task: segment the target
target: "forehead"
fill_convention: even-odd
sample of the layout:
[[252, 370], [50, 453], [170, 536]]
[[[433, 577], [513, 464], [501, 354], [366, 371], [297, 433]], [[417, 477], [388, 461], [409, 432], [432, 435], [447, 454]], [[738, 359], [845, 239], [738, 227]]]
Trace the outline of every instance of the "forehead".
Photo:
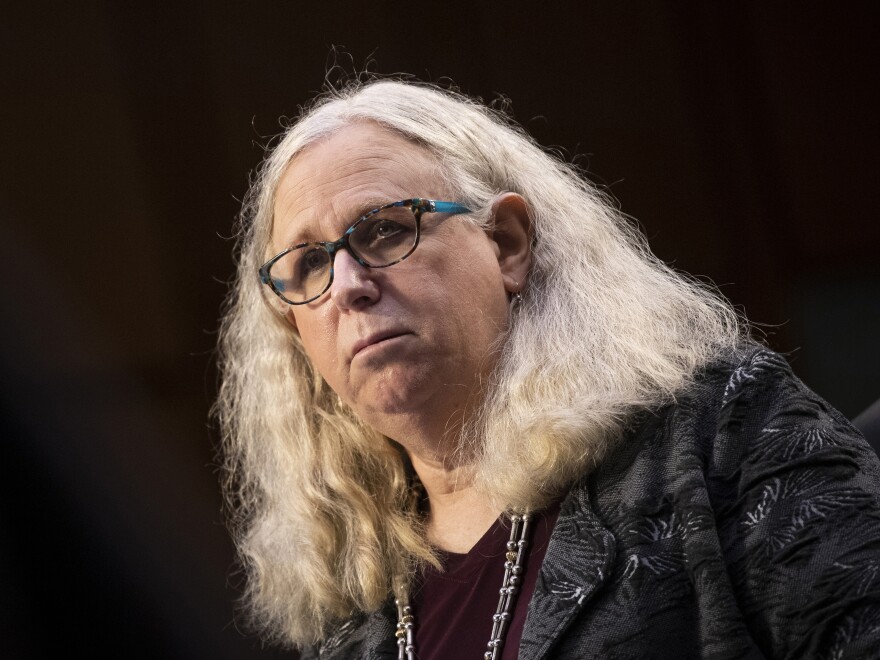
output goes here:
[[348, 126], [308, 147], [292, 159], [281, 179], [275, 197], [272, 235], [274, 246], [279, 249], [301, 241], [334, 239], [361, 214], [383, 204], [412, 197], [444, 197], [436, 159], [425, 148], [377, 124], [362, 123]]

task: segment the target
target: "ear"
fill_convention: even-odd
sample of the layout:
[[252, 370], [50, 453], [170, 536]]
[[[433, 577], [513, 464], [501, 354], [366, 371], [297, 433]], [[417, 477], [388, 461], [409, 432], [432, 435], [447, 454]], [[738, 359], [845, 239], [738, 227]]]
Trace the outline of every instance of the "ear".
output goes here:
[[531, 265], [531, 249], [532, 227], [527, 204], [523, 197], [519, 194], [508, 192], [497, 197], [492, 204], [491, 215], [493, 226], [489, 236], [497, 246], [498, 259], [505, 288], [510, 293], [518, 293], [524, 288]]

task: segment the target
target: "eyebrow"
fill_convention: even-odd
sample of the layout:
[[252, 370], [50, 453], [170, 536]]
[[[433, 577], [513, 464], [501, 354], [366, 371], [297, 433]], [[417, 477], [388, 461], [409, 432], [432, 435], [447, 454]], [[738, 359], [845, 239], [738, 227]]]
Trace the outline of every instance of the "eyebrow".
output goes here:
[[381, 199], [377, 198], [369, 198], [356, 207], [351, 219], [345, 227], [349, 226], [366, 214], [385, 205], [399, 201], [398, 199], [391, 199], [385, 198]]
[[[310, 231], [298, 231], [292, 240], [286, 242], [285, 248], [289, 248], [295, 246], [315, 242], [326, 242], [336, 240], [341, 237], [342, 233], [349, 227], [366, 214], [385, 205], [401, 200], [395, 199], [372, 197], [366, 199], [355, 206], [339, 235], [331, 238], [314, 238], [315, 234]], [[410, 199], [408, 196], [402, 199]]]

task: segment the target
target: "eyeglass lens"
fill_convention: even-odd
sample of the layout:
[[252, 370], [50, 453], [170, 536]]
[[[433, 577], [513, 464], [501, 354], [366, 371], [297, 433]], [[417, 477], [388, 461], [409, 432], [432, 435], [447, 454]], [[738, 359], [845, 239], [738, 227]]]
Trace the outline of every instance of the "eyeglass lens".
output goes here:
[[[351, 249], [367, 267], [385, 267], [407, 256], [414, 248], [418, 234], [417, 223], [413, 210], [405, 205], [384, 209], [362, 220], [348, 236], [348, 243]], [[330, 284], [333, 258], [325, 245], [312, 243], [288, 252], [271, 266], [270, 275], [275, 289], [287, 300], [294, 303], [303, 302], [320, 295]]]

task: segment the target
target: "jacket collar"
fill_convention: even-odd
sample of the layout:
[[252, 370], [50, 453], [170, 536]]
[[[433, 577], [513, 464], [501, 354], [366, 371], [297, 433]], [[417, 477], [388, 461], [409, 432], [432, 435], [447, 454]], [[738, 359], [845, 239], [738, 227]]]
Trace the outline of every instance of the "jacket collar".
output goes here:
[[[608, 577], [615, 557], [615, 539], [592, 511], [586, 477], [574, 486], [562, 504], [535, 587], [521, 638], [519, 653], [520, 660], [539, 660], [547, 657], [553, 646], [583, 607]], [[361, 649], [361, 657], [370, 660], [396, 660], [398, 653], [395, 635], [396, 623], [396, 608], [391, 600], [381, 609], [343, 624], [324, 646], [321, 657], [332, 658], [350, 658], [353, 648]]]
[[347, 660], [354, 658], [361, 660], [397, 660], [398, 654], [395, 634], [396, 626], [396, 607], [391, 599], [380, 610], [367, 614], [361, 613], [340, 624], [317, 649], [306, 649], [301, 654], [304, 659]]
[[586, 477], [575, 485], [561, 506], [529, 607], [520, 643], [519, 660], [538, 660], [546, 657], [553, 646], [574, 618], [609, 576], [615, 556], [615, 539], [592, 511]]
[[397, 620], [397, 609], [392, 600], [382, 609], [369, 615], [366, 627], [366, 638], [367, 642], [365, 646], [366, 656], [370, 660], [397, 660], [398, 654], [397, 639], [395, 635]]

